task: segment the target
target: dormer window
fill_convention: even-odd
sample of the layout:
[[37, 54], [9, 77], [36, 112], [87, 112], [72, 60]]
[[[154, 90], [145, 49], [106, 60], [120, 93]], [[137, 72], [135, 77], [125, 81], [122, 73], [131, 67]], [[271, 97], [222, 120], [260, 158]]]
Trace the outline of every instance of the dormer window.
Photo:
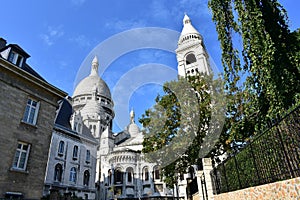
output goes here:
[[11, 51], [9, 57], [8, 56], [8, 61], [20, 67], [22, 66], [23, 60], [24, 58], [19, 54], [13, 51]]

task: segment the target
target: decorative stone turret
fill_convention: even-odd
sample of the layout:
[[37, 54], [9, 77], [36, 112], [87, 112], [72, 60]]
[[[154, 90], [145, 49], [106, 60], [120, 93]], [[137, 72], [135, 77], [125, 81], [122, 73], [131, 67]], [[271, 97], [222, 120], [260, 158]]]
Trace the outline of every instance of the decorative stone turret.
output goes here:
[[194, 28], [189, 17], [185, 14], [183, 21], [183, 27], [178, 43], [178, 47], [176, 50], [178, 65], [178, 75], [182, 77], [190, 76], [194, 76], [198, 73], [210, 74], [211, 72], [209, 64], [209, 57], [205, 48], [202, 37], [198, 31]]
[[139, 128], [135, 122], [135, 114], [133, 108], [130, 113], [130, 123], [127, 127], [127, 131], [129, 132], [131, 137], [135, 137], [140, 133], [140, 129]]
[[99, 65], [97, 56], [95, 56], [92, 62], [92, 66], [90, 76], [98, 76], [98, 67]]

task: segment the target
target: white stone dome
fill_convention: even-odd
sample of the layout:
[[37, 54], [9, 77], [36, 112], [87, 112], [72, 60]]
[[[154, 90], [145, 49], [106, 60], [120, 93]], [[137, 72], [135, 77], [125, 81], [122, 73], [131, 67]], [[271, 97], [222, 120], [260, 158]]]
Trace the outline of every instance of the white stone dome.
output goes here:
[[73, 98], [77, 96], [86, 95], [90, 95], [92, 90], [96, 87], [98, 92], [98, 95], [111, 99], [111, 95], [110, 90], [106, 83], [98, 76], [92, 76], [90, 75], [82, 80], [76, 87], [73, 94]]
[[78, 96], [90, 95], [91, 94], [93, 90], [97, 89], [97, 92], [99, 96], [105, 97], [111, 100], [111, 95], [110, 90], [106, 83], [99, 77], [98, 72], [98, 66], [99, 66], [97, 57], [95, 56], [92, 62], [91, 72], [89, 76], [80, 81], [80, 82], [76, 87], [73, 94], [73, 98], [74, 98]]
[[131, 137], [136, 137], [140, 132], [140, 131], [139, 127], [135, 124], [135, 119], [134, 121], [135, 115], [133, 108], [130, 113], [130, 123], [127, 127], [127, 131], [130, 133]]
[[135, 123], [132, 123], [127, 126], [127, 131], [130, 133], [131, 137], [135, 137], [136, 136], [140, 133], [140, 129], [139, 128]]

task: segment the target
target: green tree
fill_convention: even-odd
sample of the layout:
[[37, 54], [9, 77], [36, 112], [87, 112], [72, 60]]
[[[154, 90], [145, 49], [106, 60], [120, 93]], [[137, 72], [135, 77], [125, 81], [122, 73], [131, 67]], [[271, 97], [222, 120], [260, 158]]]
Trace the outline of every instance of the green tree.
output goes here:
[[[188, 166], [195, 164], [201, 165], [201, 158], [205, 156], [209, 156], [216, 153], [213, 149], [214, 145], [218, 139], [218, 133], [216, 137], [206, 137], [211, 132], [217, 132], [213, 123], [211, 123], [212, 116], [224, 116], [224, 113], [218, 113], [215, 111], [223, 102], [219, 95], [221, 87], [220, 80], [212, 80], [212, 76], [206, 76], [199, 74], [198, 75], [187, 79], [181, 78], [178, 80], [165, 83], [163, 87], [164, 95], [156, 97], [156, 103], [153, 108], [146, 110], [139, 120], [143, 127], [144, 134], [143, 151], [148, 162], [156, 162], [162, 166], [162, 172], [164, 176], [164, 180], [168, 185], [172, 187], [176, 180], [176, 175], [184, 173]], [[202, 141], [206, 138], [205, 145]]]
[[[209, 0], [209, 6], [212, 12], [222, 50], [222, 62], [224, 69], [225, 89], [228, 96], [228, 107], [227, 111], [228, 122], [226, 125], [228, 136], [227, 144], [235, 144], [246, 141], [252, 136], [264, 129], [268, 121], [275, 118], [279, 114], [283, 114], [287, 109], [295, 104], [299, 101], [300, 87], [299, 31], [291, 33], [287, 24], [287, 14], [285, 9], [279, 4], [277, 0]], [[243, 41], [241, 45], [239, 41]]]

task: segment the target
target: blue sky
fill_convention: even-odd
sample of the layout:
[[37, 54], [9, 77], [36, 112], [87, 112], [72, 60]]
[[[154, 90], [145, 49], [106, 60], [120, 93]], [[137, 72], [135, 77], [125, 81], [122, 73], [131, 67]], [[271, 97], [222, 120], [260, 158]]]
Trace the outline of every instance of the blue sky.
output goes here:
[[[221, 55], [214, 24], [211, 19], [211, 15], [207, 5], [207, 0], [112, 0], [108, 1], [92, 0], [66, 0], [40, 1], [28, 0], [24, 1], [10, 0], [1, 2], [1, 12], [2, 18], [0, 27], [0, 37], [6, 39], [8, 43], [17, 43], [32, 56], [27, 62], [50, 83], [72, 95], [74, 86], [80, 79], [77, 74], [84, 60], [97, 45], [117, 34], [134, 28], [153, 27], [165, 28], [181, 32], [182, 27], [182, 19], [185, 12], [189, 15], [195, 28], [202, 34], [207, 49], [217, 68], [223, 70], [220, 63]], [[107, 82], [113, 94], [115, 86], [124, 74], [133, 69], [146, 64], [153, 63], [164, 65], [176, 70], [177, 66], [176, 57], [174, 53], [156, 49], [140, 49], [120, 56], [111, 63], [103, 73], [103, 79]], [[128, 111], [133, 107], [136, 112], [136, 121], [145, 110], [153, 105], [154, 99], [160, 90], [159, 84], [149, 83], [138, 88], [130, 97], [126, 106]], [[286, 9], [290, 20], [289, 24], [292, 30], [300, 27], [299, 0], [282, 0], [280, 1]], [[116, 112], [117, 120], [114, 127], [115, 132], [121, 130], [129, 121], [129, 115]], [[138, 76], [142, 79], [149, 75], [141, 72]], [[100, 69], [103, 58], [99, 57]], [[117, 105], [119, 100], [114, 100]], [[108, 52], [113, 50], [108, 48]]]

